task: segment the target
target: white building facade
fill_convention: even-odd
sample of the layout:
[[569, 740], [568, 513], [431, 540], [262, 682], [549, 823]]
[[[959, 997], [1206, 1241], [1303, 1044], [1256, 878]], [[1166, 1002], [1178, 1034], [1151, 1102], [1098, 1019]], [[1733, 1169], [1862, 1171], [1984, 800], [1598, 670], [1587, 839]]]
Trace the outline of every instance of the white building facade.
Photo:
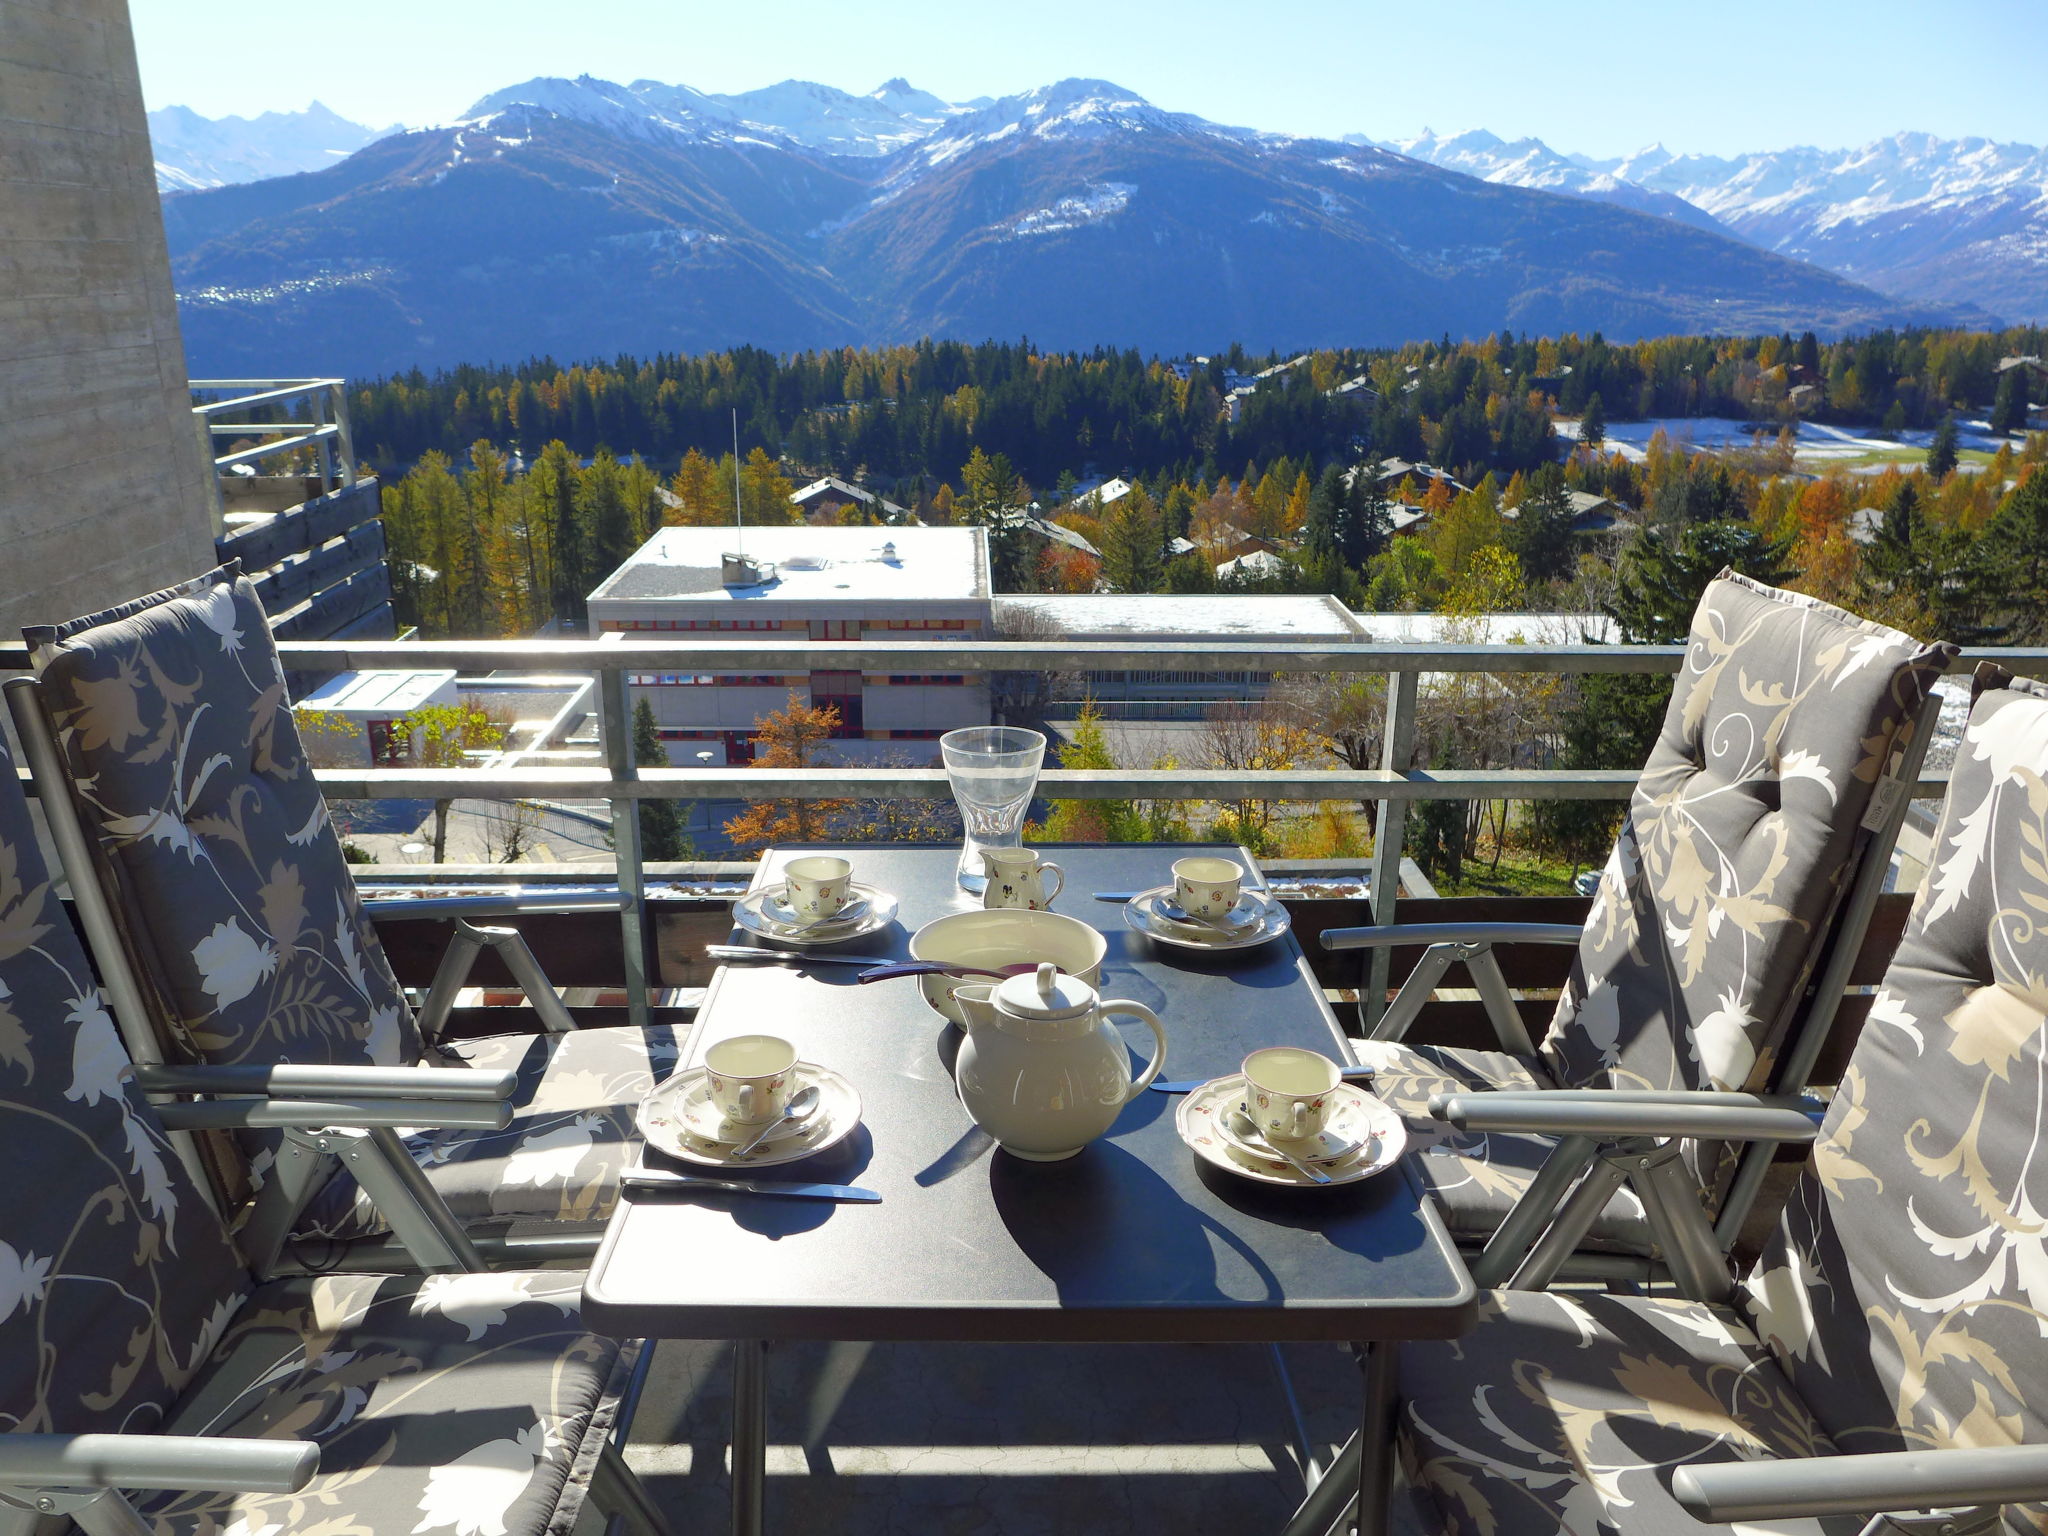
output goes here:
[[731, 645], [733, 665], [699, 672], [636, 672], [631, 677], [634, 699], [647, 698], [672, 763], [683, 766], [751, 761], [757, 720], [786, 706], [790, 696], [840, 712], [834, 755], [843, 763], [924, 763], [937, 758], [937, 738], [949, 729], [990, 722], [990, 694], [986, 674], [892, 673], [843, 669], [772, 673], [746, 665], [747, 641], [980, 640], [991, 635], [990, 577], [985, 532], [971, 527], [900, 528], [791, 526], [751, 528], [671, 527], [659, 530], [589, 596], [592, 633], [688, 635]]

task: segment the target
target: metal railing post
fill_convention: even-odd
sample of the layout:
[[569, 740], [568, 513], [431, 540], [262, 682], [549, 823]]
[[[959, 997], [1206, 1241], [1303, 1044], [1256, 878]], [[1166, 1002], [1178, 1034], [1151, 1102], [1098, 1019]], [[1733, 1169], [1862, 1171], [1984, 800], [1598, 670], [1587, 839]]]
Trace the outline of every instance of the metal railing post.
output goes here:
[[339, 477], [341, 486], [352, 486], [357, 481], [357, 466], [353, 448], [352, 435], [346, 392], [346, 379], [330, 380], [331, 394], [332, 422], [336, 429], [336, 450], [339, 460]]
[[311, 413], [310, 419], [317, 439], [316, 447], [321, 493], [326, 494], [337, 486], [332, 437], [320, 435], [320, 430], [329, 424], [332, 392], [326, 388], [311, 391], [308, 397]]
[[[1382, 799], [1378, 805], [1368, 894], [1375, 926], [1390, 924], [1395, 920], [1407, 811], [1406, 799]], [[1407, 769], [1416, 741], [1419, 673], [1412, 670], [1389, 672], [1383, 734], [1382, 769], [1393, 773]], [[1362, 1031], [1369, 1036], [1385, 1009], [1392, 951], [1376, 946], [1368, 955], [1366, 986], [1359, 1000]]]
[[[630, 1023], [641, 1029], [650, 1023], [645, 968], [644, 917], [645, 882], [637, 799], [613, 798], [609, 803], [620, 896], [625, 981]], [[638, 779], [632, 736], [632, 711], [627, 672], [621, 667], [604, 667], [596, 672], [604, 749], [609, 773], [614, 780], [629, 782]]]

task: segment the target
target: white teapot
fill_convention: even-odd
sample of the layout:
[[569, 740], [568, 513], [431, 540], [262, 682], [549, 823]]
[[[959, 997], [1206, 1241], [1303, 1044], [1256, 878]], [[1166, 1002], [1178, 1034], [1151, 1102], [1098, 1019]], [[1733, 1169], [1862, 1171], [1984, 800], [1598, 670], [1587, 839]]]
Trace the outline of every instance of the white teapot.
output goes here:
[[[1091, 985], [1047, 962], [1031, 974], [1014, 976], [992, 986], [977, 984], [955, 990], [968, 1031], [955, 1063], [956, 1088], [971, 1117], [1006, 1151], [1026, 1160], [1053, 1161], [1070, 1157], [1111, 1128], [1122, 1108], [1153, 1082], [1165, 1059], [1166, 1040], [1159, 1017], [1141, 1002], [1100, 999]], [[1136, 1082], [1131, 1079], [1129, 1051], [1108, 1018], [1120, 1014], [1141, 1018], [1153, 1034], [1158, 1047]]]

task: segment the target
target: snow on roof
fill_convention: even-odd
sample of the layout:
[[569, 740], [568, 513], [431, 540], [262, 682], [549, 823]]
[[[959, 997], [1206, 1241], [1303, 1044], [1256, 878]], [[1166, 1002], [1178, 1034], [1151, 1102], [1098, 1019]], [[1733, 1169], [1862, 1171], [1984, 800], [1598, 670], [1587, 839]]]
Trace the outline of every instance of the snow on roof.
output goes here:
[[414, 670], [378, 669], [343, 673], [331, 679], [302, 700], [299, 707], [352, 715], [401, 716], [432, 703], [454, 701], [457, 673], [453, 670]]
[[1042, 517], [1027, 517], [1022, 524], [1026, 529], [1053, 542], [1059, 543], [1078, 552], [1100, 559], [1100, 552], [1085, 536], [1074, 530]]
[[1218, 577], [1241, 575], [1261, 576], [1283, 572], [1287, 567], [1287, 562], [1276, 554], [1264, 549], [1256, 549], [1215, 566]]
[[792, 504], [802, 507], [826, 493], [831, 492], [866, 505], [878, 504], [888, 512], [901, 514], [904, 508], [880, 496], [833, 476], [825, 476], [792, 493], [789, 499]]
[[1502, 613], [1467, 619], [1452, 619], [1436, 613], [1358, 612], [1353, 615], [1368, 640], [1387, 643], [1528, 644], [1571, 645], [1594, 642], [1612, 643], [1619, 638], [1612, 618], [1604, 614]]
[[[663, 527], [589, 595], [591, 601], [647, 601], [820, 603], [910, 599], [971, 601], [988, 597], [989, 581], [984, 531], [976, 527], [825, 527], [788, 525], [771, 527]], [[751, 561], [774, 568], [770, 579], [753, 585], [725, 585], [722, 560], [737, 547]]]
[[1037, 594], [997, 598], [998, 625], [1007, 617], [1025, 617], [1053, 626], [1063, 638], [1112, 640], [1129, 638], [1259, 640], [1353, 640], [1361, 638], [1355, 619], [1333, 597], [1321, 596], [1198, 594]]

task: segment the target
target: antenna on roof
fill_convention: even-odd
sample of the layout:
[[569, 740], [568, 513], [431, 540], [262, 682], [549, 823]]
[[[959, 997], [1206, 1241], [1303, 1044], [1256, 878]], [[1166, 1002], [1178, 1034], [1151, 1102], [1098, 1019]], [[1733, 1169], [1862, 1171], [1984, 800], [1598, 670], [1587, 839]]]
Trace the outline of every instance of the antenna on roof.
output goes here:
[[739, 442], [737, 430], [737, 407], [732, 409], [732, 428], [736, 537], [735, 542], [736, 552], [743, 557], [743, 515], [742, 511]]

